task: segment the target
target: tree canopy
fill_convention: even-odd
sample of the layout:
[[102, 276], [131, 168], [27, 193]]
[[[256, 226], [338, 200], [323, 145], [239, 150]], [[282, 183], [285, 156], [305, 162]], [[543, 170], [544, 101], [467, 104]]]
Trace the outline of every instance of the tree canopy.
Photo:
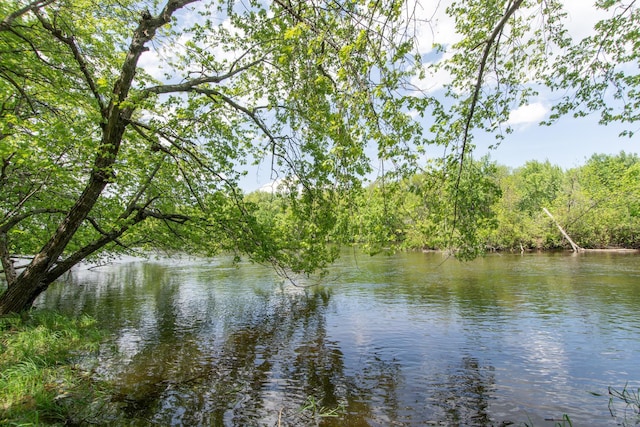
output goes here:
[[[595, 5], [612, 13], [584, 40], [572, 41], [563, 30], [561, 1], [453, 1], [446, 11], [454, 18], [461, 41], [435, 50], [453, 52], [434, 66], [451, 76], [441, 97], [416, 90], [419, 77], [428, 79], [433, 70], [423, 65], [416, 37], [421, 4], [398, 0], [274, 1], [190, 0], [147, 1], [21, 0], [0, 3], [0, 258], [8, 287], [0, 297], [0, 314], [25, 309], [54, 281], [84, 259], [106, 252], [157, 249], [213, 253], [229, 249], [289, 271], [310, 272], [333, 260], [336, 251], [325, 243], [338, 240], [336, 230], [348, 230], [338, 208], [355, 202], [363, 178], [372, 173], [371, 159], [382, 163], [381, 177], [391, 185], [425, 167], [425, 147], [435, 144], [447, 147], [447, 155], [437, 160], [442, 185], [451, 187], [450, 201], [434, 207], [436, 218], [448, 217], [447, 239], [455, 247], [476, 239], [475, 219], [486, 217], [486, 210], [473, 208], [491, 203], [490, 191], [468, 173], [474, 131], [483, 130], [500, 135], [512, 106], [526, 103], [538, 84], [567, 91], [555, 113], [599, 111], [603, 122], [636, 122], [638, 102], [638, 12], [635, 2], [599, 1]], [[267, 159], [274, 177], [284, 182], [285, 220], [276, 222], [258, 212], [257, 204], [244, 197], [239, 181], [249, 167]]]

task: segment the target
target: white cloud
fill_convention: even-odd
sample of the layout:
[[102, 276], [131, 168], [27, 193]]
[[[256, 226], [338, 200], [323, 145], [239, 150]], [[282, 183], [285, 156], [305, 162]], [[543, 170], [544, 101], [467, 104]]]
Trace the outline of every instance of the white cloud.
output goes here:
[[429, 2], [425, 5], [420, 2], [415, 5], [414, 15], [418, 26], [416, 29], [416, 37], [420, 51], [424, 53], [429, 52], [432, 48], [434, 44], [450, 45], [460, 40], [460, 36], [456, 33], [454, 20], [446, 14], [446, 9], [450, 4], [452, 0], [443, 0], [438, 2]]
[[284, 180], [279, 178], [269, 182], [261, 186], [257, 191], [261, 192], [272, 193], [270, 194], [278, 193], [281, 189], [281, 187], [285, 189]]
[[595, 25], [598, 21], [608, 17], [609, 13], [596, 8], [593, 3], [593, 0], [589, 2], [585, 0], [565, 0], [564, 5], [567, 16], [564, 21], [568, 31], [575, 40], [581, 39], [592, 33]]
[[511, 111], [507, 124], [512, 126], [525, 127], [529, 125], [538, 123], [545, 118], [549, 111], [549, 108], [541, 102], [535, 102], [537, 103], [528, 104]]

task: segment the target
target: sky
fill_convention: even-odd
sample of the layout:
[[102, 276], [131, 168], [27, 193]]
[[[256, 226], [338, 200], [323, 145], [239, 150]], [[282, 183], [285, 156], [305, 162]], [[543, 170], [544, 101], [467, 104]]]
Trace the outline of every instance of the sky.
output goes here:
[[[624, 128], [615, 124], [604, 126], [598, 124], [598, 113], [577, 120], [567, 115], [551, 126], [538, 126], [539, 121], [547, 119], [554, 100], [549, 96], [559, 96], [547, 93], [532, 100], [530, 104], [512, 111], [509, 122], [515, 131], [507, 135], [496, 149], [487, 148], [497, 143], [493, 135], [476, 135], [474, 141], [476, 148], [474, 156], [479, 157], [488, 153], [491, 159], [503, 165], [515, 168], [523, 165], [530, 160], [549, 161], [554, 164], [566, 169], [583, 165], [587, 159], [596, 153], [616, 154], [621, 151], [639, 153], [640, 149], [640, 132], [632, 138], [618, 136]], [[416, 10], [418, 17], [430, 23], [418, 28], [416, 33], [420, 51], [429, 52], [435, 43], [450, 45], [460, 39], [455, 32], [453, 20], [444, 13], [446, 7], [452, 0], [417, 0], [420, 5]], [[568, 14], [565, 23], [570, 34], [576, 39], [580, 39], [589, 34], [597, 20], [607, 17], [604, 13], [594, 8], [590, 0], [563, 0]], [[260, 166], [251, 169], [241, 183], [244, 191], [252, 191], [270, 183], [273, 178], [270, 168], [270, 159], [266, 159]], [[425, 90], [431, 94], [441, 90], [448, 77], [445, 73], [439, 73], [427, 79]], [[153, 67], [154, 57], [143, 55], [141, 65]], [[630, 130], [640, 131], [640, 124], [637, 129]]]
[[[496, 144], [495, 136], [486, 134], [477, 135], [474, 141], [476, 148], [474, 154], [476, 158], [488, 154], [491, 159], [502, 165], [514, 168], [520, 167], [530, 160], [548, 161], [565, 169], [581, 166], [595, 153], [616, 154], [622, 151], [636, 153], [640, 152], [640, 132], [632, 138], [618, 136], [625, 128], [617, 124], [598, 125], [599, 116], [597, 113], [578, 119], [568, 116], [563, 117], [551, 126], [539, 126], [540, 122], [548, 118], [554, 99], [549, 97], [559, 95], [548, 94], [539, 96], [528, 105], [512, 111], [509, 122], [515, 131], [507, 136], [496, 148], [488, 148]], [[425, 46], [421, 51], [428, 51], [434, 42], [449, 45], [460, 39], [455, 33], [453, 21], [444, 13], [448, 0], [434, 1], [421, 0], [422, 7], [418, 11], [422, 18], [429, 18], [430, 26], [418, 30], [418, 41]], [[589, 0], [565, 0], [565, 7], [568, 14], [565, 23], [571, 35], [576, 39], [580, 39], [589, 34], [598, 20], [607, 17], [604, 13], [591, 6]], [[265, 185], [264, 190], [269, 188], [268, 166], [262, 166], [256, 172], [250, 172], [242, 185], [250, 191]], [[447, 79], [445, 73], [430, 77], [428, 91], [433, 92], [439, 90]], [[640, 131], [640, 124], [637, 129], [631, 130]]]
[[[495, 142], [494, 136], [482, 135], [475, 141], [477, 146], [476, 155], [490, 154], [491, 158], [501, 164], [512, 167], [518, 167], [530, 160], [548, 161], [564, 168], [570, 168], [581, 165], [595, 153], [617, 154], [621, 151], [640, 152], [640, 137], [618, 137], [624, 129], [621, 125], [598, 125], [599, 114], [593, 114], [584, 118], [576, 119], [569, 116], [564, 117], [552, 126], [538, 126], [540, 122], [548, 118], [553, 101], [552, 93], [538, 98], [528, 105], [512, 111], [509, 124], [513, 126], [514, 132], [506, 137], [496, 149], [489, 149]], [[607, 17], [607, 13], [592, 7], [593, 2], [586, 0], [565, 0], [564, 5], [568, 15], [564, 22], [570, 34], [577, 40], [589, 35], [597, 21]], [[427, 42], [431, 39], [447, 45], [457, 40], [452, 20], [442, 13], [445, 5], [441, 3], [438, 11], [423, 11], [427, 14], [434, 14], [436, 21], [435, 28], [430, 28], [423, 33], [422, 40]]]

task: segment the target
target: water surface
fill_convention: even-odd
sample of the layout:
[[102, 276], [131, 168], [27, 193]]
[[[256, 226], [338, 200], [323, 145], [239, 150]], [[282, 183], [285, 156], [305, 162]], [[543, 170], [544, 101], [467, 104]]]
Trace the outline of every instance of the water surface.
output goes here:
[[[614, 406], [616, 418], [610, 414], [608, 387], [638, 389], [640, 382], [640, 267], [638, 254], [564, 254], [492, 255], [465, 264], [436, 254], [411, 253], [373, 257], [347, 252], [322, 281], [306, 289], [278, 278], [270, 268], [245, 263], [235, 266], [229, 258], [129, 260], [93, 269], [76, 269], [62, 284], [52, 287], [37, 303], [73, 314], [93, 314], [111, 334], [100, 355], [99, 375], [116, 380], [118, 398], [133, 424], [236, 426], [392, 426], [457, 425], [480, 426], [519, 425], [552, 426], [567, 413], [575, 426], [613, 426], [636, 421], [622, 403]], [[298, 285], [315, 284], [309, 280], [299, 280]]]

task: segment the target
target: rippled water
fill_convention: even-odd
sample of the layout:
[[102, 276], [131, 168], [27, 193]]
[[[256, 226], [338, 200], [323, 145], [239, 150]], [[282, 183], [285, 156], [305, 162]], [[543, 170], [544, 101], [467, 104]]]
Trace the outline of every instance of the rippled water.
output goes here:
[[439, 254], [408, 253], [389, 257], [346, 254], [318, 285], [304, 289], [282, 281], [268, 268], [244, 263], [236, 268], [228, 258], [126, 261], [95, 269], [79, 269], [62, 285], [53, 286], [37, 303], [72, 313], [86, 312], [96, 317], [113, 334], [102, 350], [100, 374], [116, 380], [118, 397], [133, 424], [260, 426], [323, 425], [329, 426], [452, 425], [486, 426], [519, 425], [552, 426], [567, 413], [575, 426], [615, 426], [625, 421], [635, 423], [634, 414], [621, 403], [614, 402], [615, 418], [610, 414], [608, 388], [640, 388], [640, 259], [637, 254], [560, 254], [492, 255], [466, 264], [444, 258]]

